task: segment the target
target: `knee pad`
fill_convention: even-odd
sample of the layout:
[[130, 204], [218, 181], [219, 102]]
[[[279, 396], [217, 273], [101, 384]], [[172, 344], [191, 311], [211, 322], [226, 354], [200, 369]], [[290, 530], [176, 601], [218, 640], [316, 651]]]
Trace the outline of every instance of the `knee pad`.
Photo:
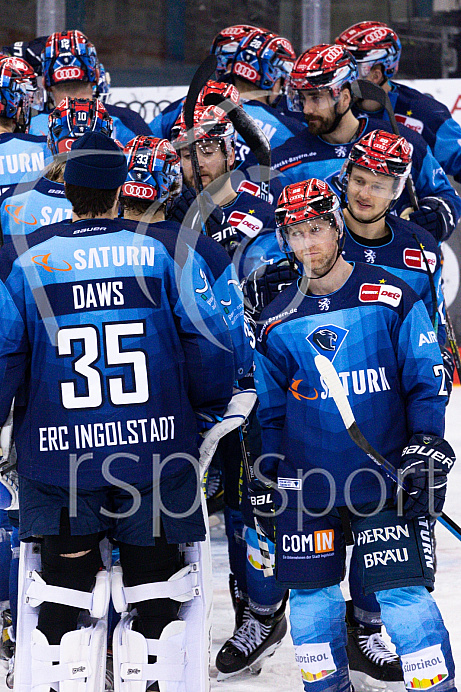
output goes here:
[[[59, 681], [59, 692], [100, 692], [104, 687], [104, 681], [107, 641], [107, 618], [110, 595], [110, 572], [111, 548], [108, 541], [101, 541], [101, 553], [106, 569], [100, 570], [96, 576], [96, 582], [92, 592], [88, 592], [47, 584], [40, 574], [41, 566], [40, 543], [21, 543], [19, 573], [17, 640], [15, 668], [15, 689], [19, 692], [49, 692], [50, 686], [56, 687]], [[85, 626], [81, 629], [65, 634], [58, 646], [51, 646], [43, 633], [37, 629], [39, 608], [42, 602], [53, 602], [77, 608], [83, 611], [82, 621]]]
[[[124, 586], [122, 567], [115, 565], [112, 572], [112, 598], [115, 609], [123, 615], [114, 632], [113, 645], [115, 692], [145, 692], [147, 684], [158, 680], [160, 692], [209, 692], [209, 665], [211, 641], [212, 580], [209, 534], [208, 529], [206, 541], [182, 545], [181, 550], [185, 566], [166, 581], [128, 587]], [[166, 625], [159, 639], [146, 639], [141, 633], [134, 630], [136, 615], [136, 604], [146, 600], [170, 598], [180, 604], [179, 619]], [[158, 661], [153, 664], [148, 664], [149, 656], [155, 656]]]

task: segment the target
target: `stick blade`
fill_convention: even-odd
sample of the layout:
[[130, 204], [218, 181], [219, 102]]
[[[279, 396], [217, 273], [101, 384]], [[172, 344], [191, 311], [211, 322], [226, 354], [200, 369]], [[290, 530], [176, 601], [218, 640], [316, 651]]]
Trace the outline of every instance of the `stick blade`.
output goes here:
[[349, 429], [355, 421], [353, 413], [345, 392], [340, 379], [332, 362], [326, 357], [318, 354], [314, 359], [315, 364], [320, 374], [331, 393], [346, 428]]
[[197, 99], [202, 89], [215, 72], [217, 64], [217, 60], [215, 55], [208, 55], [198, 68], [195, 73], [191, 81], [184, 105], [184, 116], [186, 127], [189, 131], [193, 127], [194, 123], [194, 112]]
[[352, 83], [351, 88], [354, 98], [358, 100], [372, 100], [378, 102], [383, 107], [385, 107], [387, 94], [382, 88], [367, 80], [359, 79]]

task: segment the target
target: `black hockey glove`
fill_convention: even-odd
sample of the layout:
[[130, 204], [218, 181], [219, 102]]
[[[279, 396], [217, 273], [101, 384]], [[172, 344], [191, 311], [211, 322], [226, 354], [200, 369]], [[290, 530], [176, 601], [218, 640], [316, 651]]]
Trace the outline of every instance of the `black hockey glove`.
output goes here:
[[419, 209], [413, 212], [409, 217], [411, 221], [419, 225], [431, 233], [439, 243], [449, 238], [455, 229], [456, 225], [456, 220], [449, 205], [444, 199], [437, 197], [425, 197], [419, 201]]
[[250, 274], [246, 280], [243, 288], [245, 301], [245, 306], [254, 319], [257, 320], [262, 310], [285, 288], [295, 281], [299, 275], [287, 259], [282, 259], [273, 264], [264, 264]]
[[455, 368], [455, 364], [453, 356], [450, 350], [443, 346], [442, 345], [441, 352], [443, 361], [445, 376], [445, 385], [447, 392], [447, 404], [450, 398], [452, 390]]
[[[271, 488], [266, 486], [256, 479], [253, 479], [248, 486], [248, 498], [252, 508], [253, 514], [256, 518], [264, 534], [272, 541], [274, 541], [275, 531], [275, 523], [273, 497]], [[262, 512], [267, 516], [260, 516]]]
[[[182, 223], [198, 232], [202, 232], [202, 220], [199, 211], [196, 192], [193, 188], [184, 188], [182, 194], [177, 196], [173, 204], [168, 213], [168, 220], [170, 220]], [[214, 235], [222, 230], [225, 217], [221, 207], [214, 204], [210, 194], [205, 191], [202, 194], [204, 205], [206, 219], [208, 223], [211, 235]]]
[[407, 498], [403, 508], [405, 517], [409, 519], [421, 516], [436, 515], [441, 513], [445, 499], [447, 483], [447, 476], [455, 461], [455, 453], [447, 441], [437, 436], [418, 433], [412, 436], [407, 446], [402, 453], [402, 463], [398, 473], [407, 488]]

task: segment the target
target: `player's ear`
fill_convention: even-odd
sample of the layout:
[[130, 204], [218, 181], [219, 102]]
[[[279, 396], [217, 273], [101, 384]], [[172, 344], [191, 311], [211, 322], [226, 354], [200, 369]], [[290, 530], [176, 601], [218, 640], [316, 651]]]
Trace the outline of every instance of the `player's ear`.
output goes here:
[[367, 77], [368, 80], [377, 85], [381, 85], [383, 79], [382, 66], [379, 64], [375, 64], [371, 69]]
[[233, 170], [235, 162], [235, 146], [233, 146], [230, 152], [227, 157], [228, 169], [228, 171]]

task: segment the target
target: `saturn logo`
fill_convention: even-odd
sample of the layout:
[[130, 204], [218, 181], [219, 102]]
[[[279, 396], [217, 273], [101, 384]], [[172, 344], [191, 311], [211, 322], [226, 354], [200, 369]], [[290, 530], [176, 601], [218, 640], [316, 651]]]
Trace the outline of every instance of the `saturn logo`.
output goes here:
[[44, 255], [39, 255], [32, 257], [32, 262], [39, 266], [43, 267], [46, 271], [50, 272], [59, 271], [69, 271], [73, 268], [66, 260], [61, 260], [68, 266], [59, 268], [49, 265], [49, 260], [51, 253], [48, 253]]
[[311, 397], [303, 395], [298, 392], [298, 388], [303, 379], [295, 380], [294, 378], [293, 381], [289, 389], [289, 390], [298, 401], [301, 401], [301, 399], [310, 400], [316, 400], [318, 397], [318, 391], [314, 388], [315, 395]]
[[5, 206], [5, 210], [9, 216], [11, 216], [17, 224], [36, 225], [37, 221], [35, 217], [31, 214], [33, 221], [27, 221], [19, 217], [19, 213], [23, 208], [24, 205], [15, 205], [9, 204]]

